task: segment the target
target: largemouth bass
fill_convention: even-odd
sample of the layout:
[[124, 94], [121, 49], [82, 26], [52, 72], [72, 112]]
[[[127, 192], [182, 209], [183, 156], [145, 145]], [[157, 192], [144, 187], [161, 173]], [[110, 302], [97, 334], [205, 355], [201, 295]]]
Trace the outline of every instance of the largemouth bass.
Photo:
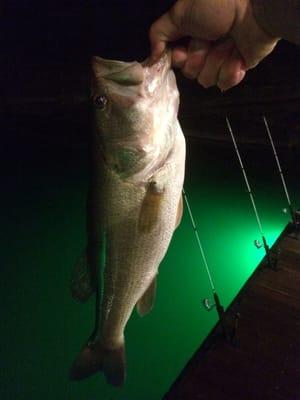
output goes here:
[[[125, 381], [125, 371], [124, 328], [135, 306], [140, 315], [145, 315], [151, 310], [155, 298], [156, 280], [159, 265], [166, 253], [174, 231], [182, 216], [182, 192], [185, 164], [185, 140], [177, 118], [179, 99], [175, 76], [170, 67], [170, 54], [166, 53], [159, 61], [152, 65], [147, 60], [142, 63], [134, 62], [124, 62], [92, 57], [92, 87], [91, 94], [94, 107], [93, 160], [92, 176], [88, 199], [88, 241], [85, 254], [76, 266], [72, 282], [72, 296], [84, 301], [96, 290], [97, 315], [95, 331], [74, 362], [71, 369], [71, 379], [83, 379], [102, 369], [109, 383], [120, 386]], [[99, 284], [102, 289], [101, 300], [99, 293]]]

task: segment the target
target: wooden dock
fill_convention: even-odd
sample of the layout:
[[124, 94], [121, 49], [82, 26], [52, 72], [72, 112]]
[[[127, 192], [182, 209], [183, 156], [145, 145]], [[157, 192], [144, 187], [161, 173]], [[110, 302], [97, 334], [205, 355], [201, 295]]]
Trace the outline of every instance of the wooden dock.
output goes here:
[[277, 271], [261, 266], [250, 279], [246, 285], [225, 315], [225, 324], [229, 340], [225, 340], [219, 327], [215, 329], [198, 351], [165, 396], [165, 400], [300, 400], [300, 240], [296, 236], [284, 234], [275, 248], [279, 251]]

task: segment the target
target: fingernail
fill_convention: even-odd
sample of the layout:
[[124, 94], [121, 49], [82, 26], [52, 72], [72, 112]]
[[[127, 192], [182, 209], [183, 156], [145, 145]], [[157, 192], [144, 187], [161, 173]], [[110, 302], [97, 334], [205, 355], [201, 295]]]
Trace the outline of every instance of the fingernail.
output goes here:
[[217, 85], [219, 89], [222, 94], [226, 92], [228, 89], [221, 86], [220, 85], [219, 83], [218, 85]]
[[244, 76], [245, 76], [246, 72], [245, 70], [241, 69], [239, 73], [239, 81], [243, 80]]
[[216, 84], [219, 89], [220, 89], [221, 93], [223, 93], [230, 89], [232, 87], [227, 85], [226, 85], [222, 82], [218, 81], [217, 84]]
[[198, 82], [203, 88], [207, 89], [213, 86], [214, 85], [210, 84], [202, 83], [198, 81]]

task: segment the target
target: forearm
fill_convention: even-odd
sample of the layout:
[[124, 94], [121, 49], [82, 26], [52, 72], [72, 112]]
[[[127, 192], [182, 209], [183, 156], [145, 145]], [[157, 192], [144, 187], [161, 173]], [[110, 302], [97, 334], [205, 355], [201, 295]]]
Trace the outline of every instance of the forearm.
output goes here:
[[251, 0], [253, 7], [255, 17], [258, 23], [266, 32], [272, 36], [285, 39], [300, 45], [300, 0]]

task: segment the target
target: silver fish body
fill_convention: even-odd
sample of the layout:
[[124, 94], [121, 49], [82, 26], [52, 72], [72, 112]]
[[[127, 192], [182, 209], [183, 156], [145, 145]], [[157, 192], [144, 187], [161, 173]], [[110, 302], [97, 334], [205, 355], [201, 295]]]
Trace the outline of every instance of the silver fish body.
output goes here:
[[147, 60], [141, 64], [136, 62], [130, 63], [102, 59], [98, 57], [93, 58], [93, 76], [92, 97], [96, 105], [95, 114], [95, 127], [93, 140], [94, 164], [93, 178], [90, 193], [91, 221], [88, 225], [89, 242], [87, 246], [86, 269], [78, 268], [73, 281], [73, 296], [83, 299], [89, 296], [97, 286], [98, 278], [97, 267], [100, 257], [98, 249], [102, 248], [105, 256], [100, 275], [103, 291], [100, 307], [100, 319], [91, 343], [85, 346], [73, 364], [71, 375], [74, 379], [82, 379], [99, 370], [103, 370], [109, 382], [115, 385], [123, 384], [125, 377], [124, 330], [135, 305], [142, 316], [151, 310], [155, 298], [156, 278], [159, 265], [166, 253], [174, 231], [180, 220], [182, 212], [182, 203], [181, 196], [184, 177], [185, 155], [185, 140], [177, 118], [179, 97], [174, 74], [170, 67], [170, 55], [166, 54], [152, 66]]

